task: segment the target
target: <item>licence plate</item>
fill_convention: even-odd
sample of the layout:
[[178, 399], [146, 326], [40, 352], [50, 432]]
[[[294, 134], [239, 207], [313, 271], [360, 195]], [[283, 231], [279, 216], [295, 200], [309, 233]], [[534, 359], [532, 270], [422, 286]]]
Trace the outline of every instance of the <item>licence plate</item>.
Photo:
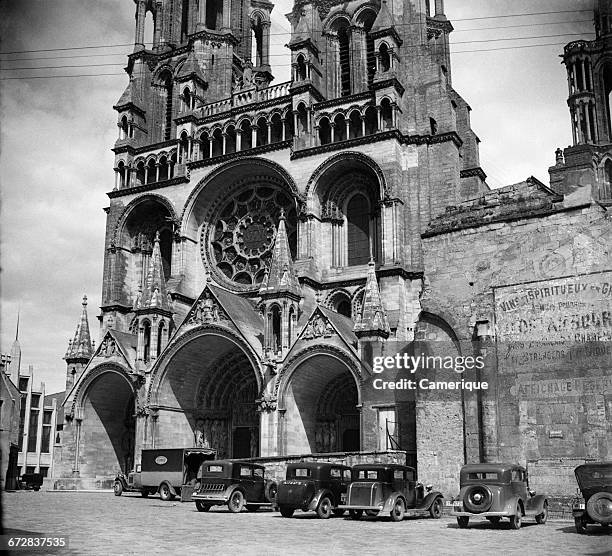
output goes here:
[[346, 503], [346, 493], [341, 493], [340, 498], [341, 505]]

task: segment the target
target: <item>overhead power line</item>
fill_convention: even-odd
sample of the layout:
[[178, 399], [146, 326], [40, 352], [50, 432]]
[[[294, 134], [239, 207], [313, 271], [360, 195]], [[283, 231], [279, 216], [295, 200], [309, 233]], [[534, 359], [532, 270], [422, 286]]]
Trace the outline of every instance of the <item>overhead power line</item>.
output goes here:
[[[82, 50], [89, 49], [110, 48], [129, 47], [134, 46], [134, 43], [128, 43], [126, 44], [104, 45], [90, 45], [74, 47], [56, 47], [44, 49], [13, 51], [8, 51], [0, 52], [0, 55], [8, 55], [59, 51]], [[453, 19], [454, 22], [465, 21], [472, 21], [507, 18], [518, 17], [524, 17], [538, 15], [545, 15], [571, 13], [589, 12], [592, 10], [586, 9], [581, 10], [565, 10], [555, 11], [535, 12], [519, 14], [502, 14], [478, 17]], [[289, 36], [291, 33], [287, 31], [282, 33], [270, 33], [270, 36]], [[414, 25], [413, 23], [396, 24], [395, 27], [409, 26]], [[148, 46], [152, 43], [146, 43]]]

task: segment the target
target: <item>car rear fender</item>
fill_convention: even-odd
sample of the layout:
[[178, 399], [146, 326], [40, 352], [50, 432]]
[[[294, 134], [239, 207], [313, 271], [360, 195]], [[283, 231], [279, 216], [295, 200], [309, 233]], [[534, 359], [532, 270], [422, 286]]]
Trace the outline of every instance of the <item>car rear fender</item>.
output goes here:
[[406, 500], [404, 496], [401, 492], [395, 492], [388, 496], [381, 511], [383, 513], [387, 513], [392, 511], [398, 498], [402, 499], [406, 508]]
[[244, 491], [240, 486], [239, 484], [234, 484], [227, 487], [227, 489], [223, 492], [223, 496], [224, 496], [226, 500], [229, 500], [232, 494], [237, 490], [241, 491], [246, 500], [245, 492]]
[[315, 494], [310, 503], [308, 507], [309, 510], [315, 511], [321, 499], [325, 496], [329, 496], [333, 506], [336, 506], [337, 504], [332, 493], [329, 489], [319, 489]]
[[515, 497], [508, 498], [505, 503], [502, 511], [508, 515], [515, 515], [516, 513], [517, 504], [520, 504], [524, 514], [524, 507], [521, 500], [519, 496], [513, 496]]
[[443, 494], [438, 491], [433, 491], [428, 493], [419, 506], [419, 508], [427, 510], [431, 507], [435, 500], [439, 498], [442, 499], [444, 498]]
[[531, 512], [535, 512], [537, 515], [543, 512], [544, 505], [547, 501], [546, 495], [537, 495], [532, 497], [526, 501], [526, 506], [525, 510]]

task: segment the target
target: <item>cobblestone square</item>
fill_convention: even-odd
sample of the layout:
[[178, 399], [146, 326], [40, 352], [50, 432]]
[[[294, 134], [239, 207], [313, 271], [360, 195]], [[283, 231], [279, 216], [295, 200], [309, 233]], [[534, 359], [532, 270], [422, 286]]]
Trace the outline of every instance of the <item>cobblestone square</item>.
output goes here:
[[382, 519], [365, 519], [355, 522], [348, 518], [316, 519], [313, 513], [297, 513], [293, 519], [282, 518], [278, 512], [264, 511], [234, 515], [224, 508], [214, 508], [208, 513], [198, 513], [193, 503], [163, 502], [156, 496], [146, 499], [130, 494], [116, 497], [111, 493], [40, 492], [8, 492], [3, 496], [4, 522], [7, 533], [22, 534], [69, 535], [69, 548], [61, 554], [280, 554], [284, 555], [325, 554], [477, 554], [598, 555], [611, 554], [612, 535], [599, 526], [590, 526], [588, 536], [577, 535], [571, 521], [549, 521], [544, 527], [527, 520], [519, 531], [510, 530], [507, 521], [495, 529], [484, 520], [471, 523], [469, 530], [459, 530], [453, 518], [431, 519], [406, 519], [401, 524]]

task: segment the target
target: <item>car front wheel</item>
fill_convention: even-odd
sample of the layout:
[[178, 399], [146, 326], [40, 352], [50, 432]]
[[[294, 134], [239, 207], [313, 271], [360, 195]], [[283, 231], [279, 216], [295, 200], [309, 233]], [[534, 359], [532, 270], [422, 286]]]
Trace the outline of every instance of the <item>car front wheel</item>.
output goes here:
[[543, 509], [542, 513], [538, 514], [535, 518], [537, 523], [540, 524], [545, 524], [547, 520], [548, 516], [548, 502], [544, 502]]
[[240, 513], [244, 506], [244, 496], [241, 491], [237, 490], [232, 493], [228, 502], [228, 506], [229, 510], [233, 513]]
[[510, 524], [511, 528], [516, 530], [520, 529], [522, 521], [522, 511], [520, 505], [517, 505], [516, 511], [515, 515], [511, 516], [510, 519]]
[[121, 495], [123, 491], [123, 487], [120, 481], [116, 481], [114, 484], [114, 495], [117, 496], [121, 496]]
[[397, 522], [402, 521], [404, 517], [405, 511], [405, 505], [403, 499], [398, 498], [395, 503], [390, 515], [392, 521]]
[[319, 518], [323, 519], [327, 519], [331, 517], [332, 504], [331, 500], [328, 496], [324, 496], [320, 501], [316, 509], [316, 512]]
[[207, 504], [205, 504], [201, 501], [199, 500], [195, 502], [196, 506], [196, 507], [199, 512], [207, 512], [209, 511], [211, 506]]
[[464, 529], [468, 527], [469, 521], [469, 517], [465, 516], [459, 516], [458, 518], [457, 516], [457, 521], [459, 528]]
[[586, 520], [582, 517], [579, 517], [575, 518], [575, 524], [576, 532], [579, 534], [586, 534], [587, 532], [587, 527]]
[[429, 510], [430, 516], [435, 519], [437, 519], [441, 518], [442, 514], [442, 500], [441, 498], [437, 498], [433, 503]]
[[292, 517], [294, 513], [294, 509], [289, 507], [284, 506], [280, 506], [279, 510], [282, 516], [287, 518], [291, 518]]

